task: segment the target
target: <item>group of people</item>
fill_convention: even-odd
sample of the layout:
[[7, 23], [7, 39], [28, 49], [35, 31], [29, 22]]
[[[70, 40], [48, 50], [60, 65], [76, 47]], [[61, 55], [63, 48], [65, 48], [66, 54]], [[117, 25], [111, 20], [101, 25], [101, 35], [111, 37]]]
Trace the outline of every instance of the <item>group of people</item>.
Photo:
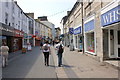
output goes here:
[[[47, 40], [44, 45], [43, 43], [42, 49], [44, 56], [44, 60], [45, 66], [49, 66], [49, 55], [51, 54], [51, 50], [50, 45]], [[55, 46], [56, 51], [57, 49], [58, 61], [58, 66], [61, 67], [62, 63], [62, 56], [64, 49], [64, 45], [63, 47], [62, 41], [61, 41], [57, 42], [57, 44]]]
[[[40, 47], [43, 52], [44, 56], [44, 58], [45, 66], [49, 66], [49, 55], [51, 54], [51, 50], [50, 45], [48, 41], [47, 40], [44, 44], [40, 44], [41, 47]], [[2, 65], [3, 65], [3, 67], [7, 66], [8, 64], [8, 55], [9, 47], [5, 44], [7, 43], [3, 42], [1, 47], [0, 48], [0, 54], [2, 57], [3, 62], [4, 61]], [[60, 41], [56, 43], [55, 48], [57, 52], [58, 58], [58, 66], [61, 67], [62, 63], [62, 56], [64, 49], [64, 45], [63, 47], [62, 41]]]

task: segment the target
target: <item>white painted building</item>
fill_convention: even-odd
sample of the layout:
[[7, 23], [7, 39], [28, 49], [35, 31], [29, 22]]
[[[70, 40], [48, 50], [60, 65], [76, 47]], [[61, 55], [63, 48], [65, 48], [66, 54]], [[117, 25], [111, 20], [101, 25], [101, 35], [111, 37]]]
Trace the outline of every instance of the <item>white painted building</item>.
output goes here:
[[[24, 34], [26, 34], [27, 35], [29, 31], [28, 30], [28, 17], [19, 6], [16, 1], [12, 0], [1, 0], [0, 3], [0, 14], [1, 12], [0, 17], [0, 23], [2, 24], [1, 29], [2, 33], [2, 37], [5, 37], [3, 38], [7, 40], [5, 40], [7, 44], [11, 49], [10, 49], [11, 51], [9, 52], [12, 52], [22, 49], [23, 45], [27, 43], [27, 39], [24, 38]], [[15, 47], [17, 48], [13, 48], [13, 45], [17, 46]], [[12, 43], [9, 43], [10, 42]]]

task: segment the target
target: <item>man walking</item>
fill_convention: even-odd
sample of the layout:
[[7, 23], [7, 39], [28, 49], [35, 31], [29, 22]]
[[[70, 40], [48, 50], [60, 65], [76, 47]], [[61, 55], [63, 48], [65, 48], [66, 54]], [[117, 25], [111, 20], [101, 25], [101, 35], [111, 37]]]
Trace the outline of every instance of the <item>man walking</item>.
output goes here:
[[51, 51], [50, 48], [50, 44], [49, 46], [48, 41], [46, 41], [42, 48], [43, 50], [44, 57], [45, 65], [46, 67], [46, 65], [49, 66], [49, 55]]
[[56, 46], [55, 49], [56, 47], [58, 58], [58, 66], [61, 67], [62, 63], [62, 55], [64, 51], [64, 47], [61, 40]]

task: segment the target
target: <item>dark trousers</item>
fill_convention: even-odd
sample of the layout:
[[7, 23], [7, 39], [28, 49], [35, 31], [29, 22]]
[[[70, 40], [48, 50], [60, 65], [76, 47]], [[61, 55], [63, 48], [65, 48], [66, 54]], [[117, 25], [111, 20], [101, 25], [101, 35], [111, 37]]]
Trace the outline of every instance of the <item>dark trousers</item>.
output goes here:
[[58, 66], [61, 66], [62, 64], [62, 53], [58, 53]]
[[46, 64], [49, 65], [49, 52], [42, 52], [44, 53], [44, 56], [45, 66]]

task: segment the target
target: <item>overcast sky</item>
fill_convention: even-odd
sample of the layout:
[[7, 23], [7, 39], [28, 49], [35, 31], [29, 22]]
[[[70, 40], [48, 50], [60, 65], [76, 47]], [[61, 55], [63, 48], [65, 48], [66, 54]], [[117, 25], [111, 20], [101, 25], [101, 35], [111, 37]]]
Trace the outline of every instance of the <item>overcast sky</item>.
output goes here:
[[71, 10], [77, 0], [15, 0], [25, 13], [34, 12], [35, 18], [39, 17], [40, 16], [48, 16], [48, 20], [54, 24], [55, 24], [55, 27], [60, 27], [60, 25], [61, 27], [60, 22], [63, 16], [64, 17], [66, 15], [68, 10]]

